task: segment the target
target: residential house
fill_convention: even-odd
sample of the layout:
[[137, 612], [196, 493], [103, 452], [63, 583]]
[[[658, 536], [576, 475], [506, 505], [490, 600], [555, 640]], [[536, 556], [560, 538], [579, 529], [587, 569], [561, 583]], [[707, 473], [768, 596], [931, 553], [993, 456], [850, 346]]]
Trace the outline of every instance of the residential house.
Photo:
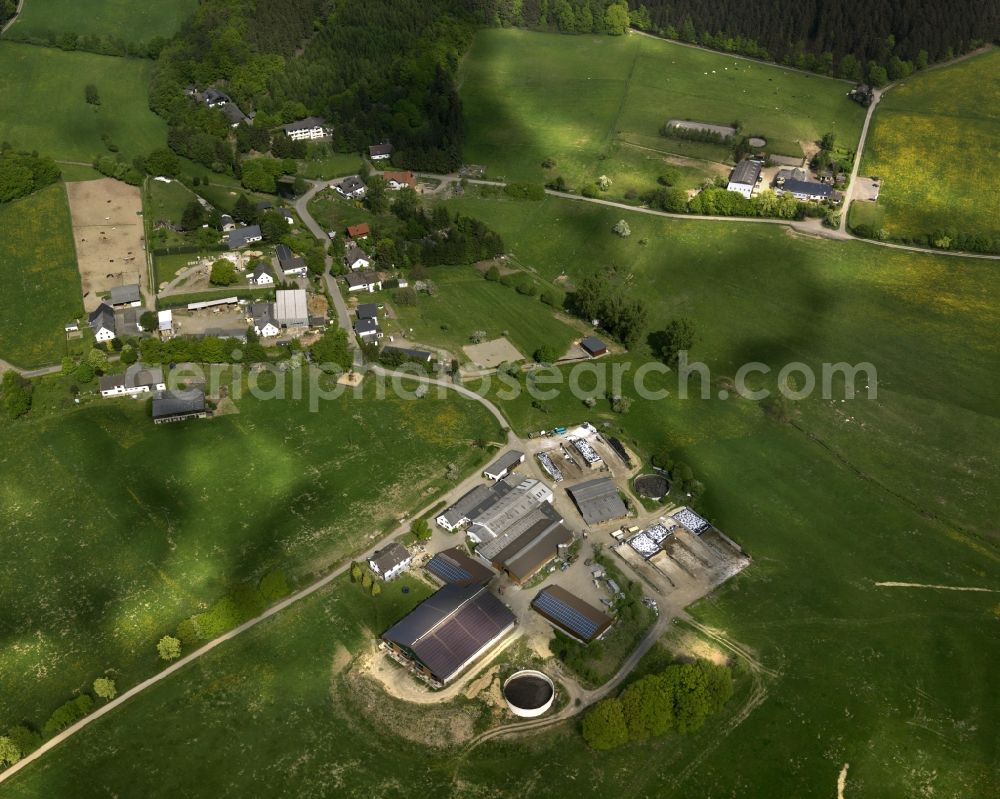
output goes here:
[[131, 285], [117, 286], [113, 287], [110, 292], [110, 304], [115, 307], [127, 306], [132, 307], [139, 307], [142, 302], [140, 288], [138, 284], [129, 284]]
[[99, 381], [99, 388], [102, 397], [133, 396], [154, 391], [162, 391], [166, 389], [162, 369], [155, 367], [148, 368], [137, 363], [129, 366], [124, 374], [116, 375], [103, 375]]
[[226, 105], [230, 102], [230, 97], [214, 88], [209, 88], [203, 93], [202, 97], [204, 101], [210, 108], [214, 108]]
[[834, 199], [834, 190], [831, 184], [810, 180], [807, 172], [803, 169], [783, 169], [778, 172], [775, 178], [775, 193], [779, 195], [790, 193], [797, 199], [805, 201], [819, 201]]
[[259, 225], [251, 225], [245, 227], [233, 229], [226, 236], [227, 243], [230, 249], [239, 249], [253, 243], [260, 242], [263, 238], [261, 230]]
[[354, 324], [354, 331], [363, 343], [374, 341], [382, 338], [383, 334], [378, 323], [377, 319], [357, 319]]
[[220, 110], [231, 128], [237, 128], [241, 123], [249, 121], [248, 118], [235, 103], [230, 102], [221, 106]]
[[298, 327], [307, 327], [309, 323], [307, 297], [306, 291], [302, 289], [280, 290], [276, 291], [275, 312], [275, 318], [281, 328]]
[[356, 244], [352, 241], [345, 250], [344, 262], [348, 269], [355, 270], [367, 269], [371, 264], [370, 257]]
[[221, 230], [226, 233], [235, 230], [238, 226], [232, 216], [228, 214], [222, 214], [220, 217]]
[[368, 223], [361, 223], [348, 226], [347, 231], [349, 237], [355, 241], [365, 239], [370, 235], [370, 227]]
[[274, 204], [268, 200], [262, 200], [255, 203], [255, 209], [260, 213], [262, 213], [272, 209]]
[[96, 342], [104, 342], [112, 340], [116, 337], [115, 326], [115, 316], [113, 308], [109, 305], [105, 303], [101, 303], [88, 317], [88, 323], [94, 333]]
[[378, 313], [378, 306], [374, 303], [360, 303], [356, 309], [356, 315], [358, 319], [377, 319]]
[[252, 324], [257, 335], [264, 338], [274, 337], [280, 334], [280, 327], [275, 316], [275, 308], [274, 303], [268, 302], [259, 302], [248, 305], [248, 321]]
[[251, 285], [262, 286], [270, 286], [275, 284], [275, 279], [271, 265], [264, 261], [258, 261], [248, 280]]
[[292, 212], [290, 208], [284, 207], [280, 207], [275, 210], [289, 225], [293, 225], [295, 220]]
[[365, 291], [372, 293], [382, 288], [382, 282], [377, 272], [366, 270], [361, 271], [348, 273], [344, 277], [349, 292]]
[[390, 190], [400, 190], [407, 187], [416, 189], [417, 185], [416, 179], [411, 171], [386, 171], [383, 175], [387, 185]]
[[141, 307], [128, 307], [116, 310], [116, 331], [117, 335], [122, 337], [131, 336], [144, 331], [141, 324], [141, 317], [147, 310]]
[[335, 189], [339, 194], [348, 199], [361, 199], [365, 197], [366, 193], [366, 187], [358, 175], [353, 175], [345, 178], [335, 185]]
[[296, 141], [303, 140], [313, 140], [320, 139], [330, 134], [330, 130], [327, 126], [323, 118], [314, 116], [282, 125], [281, 128], [289, 138]]
[[369, 155], [371, 160], [374, 161], [386, 160], [390, 159], [393, 152], [393, 148], [391, 144], [387, 142], [369, 146]]
[[760, 174], [764, 163], [756, 159], [748, 158], [740, 162], [732, 171], [727, 186], [727, 190], [736, 192], [749, 199], [755, 190], [761, 178]]
[[308, 269], [303, 258], [294, 254], [289, 247], [283, 244], [278, 244], [275, 249], [276, 256], [278, 261], [279, 267], [285, 276], [294, 276], [305, 277], [308, 273]]
[[206, 406], [204, 390], [198, 388], [182, 391], [163, 391], [152, 399], [152, 418], [155, 425], [177, 422], [192, 418], [204, 418], [209, 415]]
[[411, 566], [412, 558], [407, 548], [398, 542], [394, 542], [376, 551], [368, 561], [369, 566], [374, 574], [387, 582], [395, 578]]

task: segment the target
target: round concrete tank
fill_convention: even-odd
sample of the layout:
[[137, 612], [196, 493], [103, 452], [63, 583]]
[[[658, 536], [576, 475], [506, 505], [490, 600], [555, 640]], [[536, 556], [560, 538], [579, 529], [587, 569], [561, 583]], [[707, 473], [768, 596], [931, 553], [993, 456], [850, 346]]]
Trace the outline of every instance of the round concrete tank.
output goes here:
[[516, 715], [520, 717], [530, 718], [542, 715], [551, 707], [555, 697], [555, 687], [552, 681], [542, 672], [535, 670], [521, 670], [510, 676], [503, 685], [503, 695], [511, 711]]

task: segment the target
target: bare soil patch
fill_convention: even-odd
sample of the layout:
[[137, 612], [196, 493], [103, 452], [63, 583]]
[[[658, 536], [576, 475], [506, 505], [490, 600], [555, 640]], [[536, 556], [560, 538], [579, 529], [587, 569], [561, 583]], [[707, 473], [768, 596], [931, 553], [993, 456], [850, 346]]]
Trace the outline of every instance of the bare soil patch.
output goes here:
[[463, 350], [468, 358], [477, 366], [484, 368], [493, 368], [505, 362], [516, 362], [525, 358], [505, 336], [479, 344], [471, 345], [464, 345]]
[[78, 266], [80, 273], [85, 311], [93, 311], [101, 302], [100, 294], [108, 292], [112, 287], [138, 283], [148, 304], [150, 294], [146, 278], [147, 274], [141, 211], [141, 196], [138, 188], [110, 178], [99, 180], [67, 183], [66, 188], [69, 202]]

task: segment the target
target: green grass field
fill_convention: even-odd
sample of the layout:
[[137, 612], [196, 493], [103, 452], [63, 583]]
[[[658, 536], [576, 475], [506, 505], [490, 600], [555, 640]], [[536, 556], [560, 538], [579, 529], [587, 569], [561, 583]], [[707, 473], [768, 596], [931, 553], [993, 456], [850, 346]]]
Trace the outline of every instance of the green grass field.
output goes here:
[[[572, 722], [531, 737], [490, 742], [469, 753], [446, 745], [427, 717], [400, 710], [338, 670], [340, 644], [356, 651], [389, 620], [340, 585], [238, 640], [89, 728], [14, 779], [0, 794], [13, 796], [169, 793], [220, 795], [263, 791], [288, 795], [368, 793], [389, 796], [607, 796], [626, 784], [635, 796], [835, 796], [839, 770], [850, 763], [845, 797], [925, 796], [960, 798], [992, 795], [997, 767], [994, 667], [1000, 652], [997, 594], [877, 586], [882, 580], [998, 590], [1000, 573], [995, 521], [999, 477], [993, 444], [1000, 436], [995, 406], [1000, 350], [995, 342], [997, 274], [990, 265], [791, 236], [779, 227], [671, 221], [629, 214], [634, 236], [623, 242], [606, 231], [619, 212], [554, 199], [532, 205], [471, 199], [454, 204], [494, 226], [520, 260], [552, 278], [565, 269], [573, 279], [612, 262], [632, 265], [634, 290], [649, 300], [653, 329], [678, 314], [694, 318], [700, 337], [694, 353], [721, 378], [732, 376], [737, 364], [869, 360], [879, 368], [879, 400], [832, 401], [815, 398], [799, 403], [794, 426], [773, 421], [747, 400], [705, 400], [637, 401], [625, 416], [566, 397], [533, 408], [526, 398], [505, 405], [519, 431], [590, 419], [618, 433], [642, 453], [667, 445], [708, 485], [702, 510], [752, 554], [754, 565], [690, 612], [748, 648], [772, 672], [753, 688], [745, 678], [725, 715], [698, 732], [604, 754], [586, 750]], [[645, 359], [642, 347], [620, 361], [635, 367]], [[394, 752], [392, 771], [377, 768], [386, 750]]]
[[487, 281], [480, 273], [470, 267], [443, 267], [434, 270], [430, 275], [439, 291], [434, 297], [419, 294], [417, 306], [408, 307], [393, 303], [398, 319], [395, 328], [412, 341], [448, 349], [461, 361], [467, 360], [461, 348], [471, 342], [472, 331], [485, 330], [489, 340], [504, 335], [529, 361], [537, 348], [550, 344], [561, 356], [582, 333], [554, 316], [551, 309], [540, 302], [539, 298], [519, 294], [514, 288]]
[[157, 37], [169, 38], [179, 29], [181, 24], [197, 7], [197, 0], [159, 0], [155, 3], [139, 2], [135, 0], [89, 0], [86, 4], [65, 0], [26, 0], [17, 20], [5, 34], [6, 38], [26, 38], [49, 39], [64, 33], [73, 33], [79, 36], [107, 36], [131, 42], [146, 42]]
[[877, 107], [865, 149], [861, 172], [883, 178], [878, 203], [885, 211], [883, 227], [892, 238], [932, 237], [939, 231], [988, 235], [1000, 241], [1000, 217], [995, 196], [1000, 177], [1000, 168], [996, 160], [996, 144], [1000, 136], [1000, 110], [996, 101], [1000, 93], [1000, 51], [996, 50], [953, 65], [916, 75], [889, 90]]
[[[727, 158], [726, 148], [660, 137], [659, 128], [671, 117], [728, 125], [738, 118], [748, 134], [765, 135], [773, 151], [801, 153], [798, 141], [814, 142], [826, 132], [834, 132], [843, 144], [855, 147], [865, 112], [846, 98], [846, 83], [639, 36], [561, 36], [513, 30], [481, 30], [463, 66], [461, 90], [468, 128], [465, 161], [487, 165], [489, 175], [540, 182], [561, 173], [574, 188], [605, 174], [614, 180], [614, 193], [652, 188], [658, 175], [680, 155], [714, 159]], [[547, 171], [540, 165], [547, 157], [555, 160], [557, 166]], [[681, 162], [697, 168], [697, 162]]]
[[[7, 554], [0, 569], [2, 593], [0, 668], [6, 679], [0, 707], [0, 727], [24, 718], [41, 724], [53, 708], [106, 669], [115, 670], [123, 687], [156, 670], [155, 641], [183, 618], [222, 596], [233, 584], [280, 567], [301, 580], [321, 572], [364, 545], [369, 535], [391, 531], [400, 515], [425, 504], [446, 485], [446, 464], [456, 463], [464, 475], [486, 456], [469, 445], [474, 438], [496, 436], [496, 425], [479, 405], [453, 397], [445, 399], [363, 401], [349, 396], [321, 404], [319, 414], [309, 413], [307, 400], [265, 401], [246, 396], [239, 403], [242, 412], [202, 422], [156, 427], [149, 422], [144, 402], [93, 399], [74, 411], [0, 428], [1, 520]], [[392, 458], [391, 470], [376, 452]]]
[[0, 206], [0, 276], [0, 358], [23, 367], [31, 367], [58, 362], [66, 352], [64, 325], [82, 314], [83, 308], [68, 204], [64, 187], [58, 183], [19, 201]]
[[[147, 87], [152, 62], [65, 51], [4, 41], [0, 43], [0, 141], [58, 159], [91, 163], [94, 157], [111, 153], [101, 137], [105, 135], [127, 159], [165, 145], [166, 124], [148, 108]], [[93, 107], [85, 102], [84, 88], [91, 83], [97, 86], [102, 105]]]

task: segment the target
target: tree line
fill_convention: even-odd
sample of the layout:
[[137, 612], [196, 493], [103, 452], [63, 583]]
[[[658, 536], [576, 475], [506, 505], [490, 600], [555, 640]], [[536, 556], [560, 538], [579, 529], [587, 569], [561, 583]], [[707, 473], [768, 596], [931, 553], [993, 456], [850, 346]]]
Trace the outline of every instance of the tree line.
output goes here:
[[691, 664], [673, 664], [662, 672], [643, 677], [627, 686], [620, 696], [604, 699], [587, 712], [582, 722], [582, 735], [593, 749], [614, 749], [631, 742], [641, 742], [661, 736], [672, 730], [683, 734], [699, 729], [708, 717], [720, 711], [733, 694], [733, 683], [730, 671], [727, 667], [701, 660]]
[[8, 202], [26, 196], [58, 181], [61, 177], [61, 172], [57, 164], [49, 157], [40, 156], [36, 153], [15, 152], [6, 141], [0, 147], [0, 203]]

